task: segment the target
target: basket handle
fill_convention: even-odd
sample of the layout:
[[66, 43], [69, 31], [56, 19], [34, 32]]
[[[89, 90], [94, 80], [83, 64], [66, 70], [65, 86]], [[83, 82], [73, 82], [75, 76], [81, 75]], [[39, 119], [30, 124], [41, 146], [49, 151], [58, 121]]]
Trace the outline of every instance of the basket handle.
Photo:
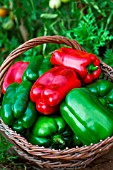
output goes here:
[[[14, 60], [20, 55], [26, 51], [38, 45], [40, 45], [46, 43], [63, 44], [64, 44], [78, 50], [84, 51], [86, 50], [82, 47], [81, 47], [79, 43], [75, 40], [67, 39], [69, 38], [62, 36], [56, 35], [54, 36], [43, 36], [35, 38], [32, 39], [27, 41], [12, 51], [4, 61], [0, 68], [0, 75], [1, 73], [0, 78], [1, 76], [0, 81], [0, 85], [2, 84], [4, 77], [8, 69]], [[101, 66], [104, 73], [108, 72], [107, 73], [108, 76], [110, 73], [110, 78], [111, 76], [113, 81], [113, 69], [109, 66], [108, 66], [103, 62], [101, 60]]]
[[0, 83], [2, 84], [4, 77], [5, 74], [8, 69], [14, 60], [20, 55], [26, 51], [38, 45], [40, 45], [46, 43], [62, 44], [64, 44], [73, 48], [76, 49], [80, 50], [85, 51], [79, 44], [77, 41], [73, 40], [71, 40], [63, 36], [60, 36], [57, 35], [53, 36], [45, 36], [34, 38], [30, 40], [27, 41], [12, 51], [4, 61], [0, 68], [1, 78]]

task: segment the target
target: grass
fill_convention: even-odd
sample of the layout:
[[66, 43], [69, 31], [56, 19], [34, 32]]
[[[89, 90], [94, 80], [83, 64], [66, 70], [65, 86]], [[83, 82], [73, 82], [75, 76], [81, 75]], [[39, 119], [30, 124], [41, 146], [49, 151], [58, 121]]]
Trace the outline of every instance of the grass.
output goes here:
[[37, 168], [33, 166], [26, 162], [26, 160], [24, 160], [17, 156], [17, 155], [12, 148], [13, 145], [6, 139], [0, 134], [0, 170], [33, 170], [37, 169]]

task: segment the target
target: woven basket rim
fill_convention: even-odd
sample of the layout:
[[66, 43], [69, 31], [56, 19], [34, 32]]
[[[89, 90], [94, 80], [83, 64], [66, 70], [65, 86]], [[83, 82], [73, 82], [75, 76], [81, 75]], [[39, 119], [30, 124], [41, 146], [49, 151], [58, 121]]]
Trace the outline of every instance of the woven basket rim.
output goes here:
[[[66, 160], [70, 161], [72, 160], [71, 164], [73, 164], [73, 160], [77, 159], [79, 161], [85, 159], [83, 160], [89, 159], [86, 164], [90, 163], [93, 160], [103, 154], [107, 152], [112, 146], [113, 148], [113, 136], [109, 137], [106, 139], [96, 144], [91, 144], [90, 146], [86, 146], [71, 148], [66, 148], [63, 150], [58, 150], [47, 148], [41, 147], [34, 145], [30, 144], [26, 139], [16, 132], [13, 131], [13, 130], [3, 123], [3, 122], [0, 118], [0, 130], [2, 134], [10, 140], [10, 142], [14, 143], [18, 148], [27, 154], [29, 154], [33, 156], [33, 157], [37, 157], [37, 153], [40, 159], [49, 160], [49, 161], [55, 159], [60, 159], [62, 161]], [[2, 86], [4, 77], [7, 71], [7, 70], [15, 59], [16, 58], [24, 52], [34, 47], [35, 46], [46, 43], [50, 43], [63, 44], [82, 51], [85, 51], [85, 49], [79, 45], [79, 43], [75, 40], [71, 40], [65, 37], [57, 35], [53, 36], [45, 36], [34, 38], [24, 43], [12, 51], [8, 56], [3, 63], [0, 68], [1, 76], [0, 82]], [[104, 74], [112, 81], [113, 81], [113, 69], [102, 61], [101, 62], [101, 67]], [[54, 163], [53, 165], [51, 161], [48, 165], [49, 167], [54, 166]], [[80, 167], [79, 163], [78, 162], [78, 167]], [[61, 166], [60, 164], [59, 167]]]
[[[10, 130], [10, 135], [13, 135], [11, 136], [15, 135], [16, 138], [21, 140], [25, 142], [25, 144], [28, 144], [28, 146], [32, 146], [33, 150], [37, 148], [38, 148], [40, 149], [41, 147], [41, 150], [44, 148], [44, 150], [43, 152], [46, 152], [47, 149], [51, 154], [51, 151], [56, 152], [54, 153], [59, 152], [57, 153], [61, 152], [61, 153], [65, 151], [63, 150], [67, 150], [72, 151], [70, 150], [75, 149], [75, 151], [79, 152], [79, 148], [81, 149], [80, 151], [84, 150], [85, 149], [93, 147], [91, 148], [95, 149], [95, 146], [97, 149], [100, 145], [104, 145], [107, 143], [105, 142], [111, 141], [113, 140], [113, 136], [109, 137], [105, 138], [107, 139], [101, 140], [97, 143], [95, 144], [91, 143], [91, 144], [87, 146], [87, 145], [80, 146], [80, 147], [78, 146], [71, 148], [66, 147], [65, 149], [61, 150], [60, 149], [58, 150], [49, 148], [45, 148], [46, 147], [35, 145], [34, 145], [28, 142], [26, 138], [25, 138], [21, 135], [15, 131], [11, 130], [13, 129], [8, 126], [9, 125], [4, 124], [4, 123], [0, 117], [0, 121], [3, 127], [3, 128], [7, 130], [7, 129]], [[3, 131], [2, 129], [1, 131]], [[13, 138], [12, 139], [13, 141]]]

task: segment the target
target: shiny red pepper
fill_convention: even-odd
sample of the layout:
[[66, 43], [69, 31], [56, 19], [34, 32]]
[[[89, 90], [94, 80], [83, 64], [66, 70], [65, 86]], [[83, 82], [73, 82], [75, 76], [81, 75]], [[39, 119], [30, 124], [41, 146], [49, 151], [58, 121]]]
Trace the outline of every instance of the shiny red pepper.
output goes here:
[[77, 78], [76, 74], [73, 70], [65, 68], [66, 67], [55, 67], [45, 73], [40, 77], [37, 80], [32, 87], [30, 93], [30, 97], [32, 101], [36, 103], [36, 107], [39, 112], [45, 114], [45, 115], [54, 113], [55, 112], [59, 109], [59, 105], [60, 103], [69, 91], [74, 88], [81, 87], [81, 83], [79, 79]]
[[99, 61], [98, 57], [93, 54], [78, 50], [76, 50], [71, 48], [63, 47], [59, 48], [61, 49], [55, 50], [52, 54], [52, 56], [50, 60], [53, 65], [60, 66], [65, 66], [65, 67], [73, 69], [76, 72], [83, 83], [88, 84], [92, 82], [100, 76], [101, 72], [100, 63], [100, 59]]
[[8, 70], [8, 71], [4, 79], [4, 81], [2, 87], [2, 93], [4, 94], [6, 92], [6, 88], [12, 83], [14, 82], [21, 83], [22, 81], [22, 76], [29, 63], [30, 62], [26, 62], [21, 61], [14, 63]]

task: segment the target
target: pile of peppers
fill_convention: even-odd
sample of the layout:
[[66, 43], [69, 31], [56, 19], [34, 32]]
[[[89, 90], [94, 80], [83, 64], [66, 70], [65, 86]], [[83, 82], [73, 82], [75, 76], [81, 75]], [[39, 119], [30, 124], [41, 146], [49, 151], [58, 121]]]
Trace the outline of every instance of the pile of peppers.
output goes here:
[[44, 146], [45, 148], [64, 149], [67, 147], [70, 148], [78, 146], [80, 147], [84, 145], [88, 146], [93, 143], [94, 144], [109, 137], [113, 136], [113, 82], [112, 82], [101, 76], [101, 70], [100, 61], [98, 57], [93, 54], [86, 52], [66, 47], [62, 47], [52, 52], [47, 58], [42, 55], [33, 56], [29, 61], [18, 61], [12, 64], [8, 70], [3, 82], [2, 89], [3, 98], [0, 113], [0, 115], [4, 123], [18, 133], [24, 136], [31, 144], [40, 146]]

